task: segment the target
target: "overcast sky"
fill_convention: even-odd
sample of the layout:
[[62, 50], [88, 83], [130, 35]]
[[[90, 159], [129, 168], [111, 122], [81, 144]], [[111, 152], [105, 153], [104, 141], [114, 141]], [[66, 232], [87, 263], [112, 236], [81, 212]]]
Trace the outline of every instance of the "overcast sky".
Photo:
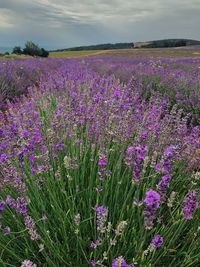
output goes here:
[[27, 40], [31, 40], [44, 47], [58, 48], [112, 42], [122, 42], [141, 41], [166, 38], [185, 38], [200, 39], [200, 0], [0, 0], [0, 46], [6, 46], [23, 45]]

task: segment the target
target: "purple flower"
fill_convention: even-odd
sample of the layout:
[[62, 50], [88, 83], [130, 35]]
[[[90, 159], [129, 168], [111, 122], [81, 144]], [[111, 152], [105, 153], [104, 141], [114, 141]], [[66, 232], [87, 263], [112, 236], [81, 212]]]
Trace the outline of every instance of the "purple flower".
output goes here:
[[163, 176], [158, 185], [158, 191], [160, 195], [162, 203], [163, 202], [165, 201], [167, 188], [169, 187], [169, 184], [172, 178], [173, 177], [169, 174], [167, 174]]
[[142, 132], [142, 139], [146, 139], [148, 135], [148, 132], [146, 130]]
[[147, 207], [159, 208], [160, 204], [160, 197], [159, 193], [158, 193], [155, 191], [151, 189], [146, 192], [146, 197], [144, 201]]
[[29, 157], [29, 161], [30, 159], [31, 163], [34, 163], [36, 158], [34, 154], [30, 154]]
[[173, 166], [173, 160], [175, 153], [175, 148], [171, 145], [165, 149], [163, 159], [164, 157], [164, 169], [163, 173], [165, 174], [169, 174], [172, 170]]
[[0, 149], [7, 150], [9, 146], [7, 146], [9, 145], [5, 143], [1, 143], [0, 148]]
[[37, 172], [35, 168], [33, 167], [31, 167], [31, 170], [32, 174], [36, 174]]
[[48, 217], [45, 215], [44, 214], [41, 218], [42, 221], [44, 221], [48, 220]]
[[144, 201], [146, 205], [144, 212], [144, 216], [146, 229], [152, 229], [153, 227], [153, 223], [156, 217], [156, 212], [160, 205], [160, 194], [155, 191], [154, 191], [151, 189], [146, 192], [146, 197]]
[[105, 155], [101, 155], [98, 162], [98, 166], [101, 167], [106, 167], [108, 162]]
[[40, 235], [37, 233], [35, 223], [33, 219], [32, 220], [31, 216], [27, 215], [24, 217], [24, 221], [27, 231], [28, 229], [28, 233], [29, 233], [32, 240], [37, 240], [41, 239]]
[[96, 266], [97, 262], [95, 259], [91, 260], [90, 262], [92, 266]]
[[0, 200], [0, 212], [2, 212], [4, 210], [6, 202], [5, 204], [5, 201], [1, 200]]
[[151, 243], [152, 246], [156, 249], [161, 247], [163, 243], [163, 237], [160, 235], [155, 235], [152, 240]]
[[0, 154], [0, 163], [2, 163], [8, 159], [10, 157], [6, 154], [2, 154], [1, 156]]
[[124, 257], [120, 256], [116, 258], [115, 258], [112, 263], [112, 267], [134, 267], [134, 265], [131, 265], [127, 264], [126, 259], [125, 261]]
[[56, 147], [55, 147], [57, 151], [62, 151], [63, 147], [63, 144], [61, 140], [59, 143], [57, 143]]
[[125, 161], [128, 166], [131, 166], [133, 164], [134, 152], [134, 147], [133, 146], [129, 146], [126, 151], [126, 156]]
[[33, 219], [29, 216], [27, 215], [24, 220], [25, 222], [26, 228], [29, 229], [34, 228], [35, 227], [35, 223]]
[[21, 264], [21, 267], [36, 267], [38, 266], [31, 261], [29, 260], [24, 260]]
[[158, 171], [160, 171], [163, 166], [163, 164], [159, 162], [159, 164], [158, 162], [155, 166], [155, 169]]
[[184, 207], [183, 209], [184, 217], [186, 220], [192, 220], [193, 218], [193, 212], [197, 209], [199, 205], [198, 202], [197, 195], [196, 191], [192, 191], [188, 193], [184, 201], [185, 206]]
[[99, 158], [98, 164], [99, 168], [99, 178], [102, 182], [105, 178], [106, 174], [106, 167], [108, 163], [108, 161], [105, 155], [103, 154], [101, 154]]
[[147, 146], [145, 145], [139, 145], [135, 147], [136, 152], [137, 150], [137, 155], [138, 159], [142, 159], [144, 161], [146, 154], [147, 150]]
[[127, 148], [125, 161], [128, 166], [133, 167], [133, 180], [137, 183], [139, 182], [142, 174], [142, 170], [143, 168], [144, 162], [147, 152], [147, 146], [145, 145], [139, 145], [135, 147], [131, 146]]
[[27, 138], [29, 134], [27, 130], [22, 130], [21, 133], [22, 137]]
[[16, 201], [16, 211], [22, 214], [26, 214], [27, 213], [27, 209], [28, 201], [27, 197], [18, 197]]
[[95, 249], [102, 244], [102, 238], [101, 237], [97, 237], [99, 238], [94, 242], [92, 241], [90, 245], [91, 248]]
[[172, 157], [174, 153], [174, 149], [173, 145], [171, 145], [167, 147], [164, 152], [164, 157], [167, 158], [172, 158]]
[[105, 224], [107, 220], [108, 214], [108, 209], [106, 207], [102, 206], [97, 206], [96, 208], [97, 224], [97, 230], [101, 232], [102, 233], [104, 233], [106, 230]]
[[96, 243], [92, 241], [90, 244], [90, 248], [96, 249], [97, 248], [97, 244]]

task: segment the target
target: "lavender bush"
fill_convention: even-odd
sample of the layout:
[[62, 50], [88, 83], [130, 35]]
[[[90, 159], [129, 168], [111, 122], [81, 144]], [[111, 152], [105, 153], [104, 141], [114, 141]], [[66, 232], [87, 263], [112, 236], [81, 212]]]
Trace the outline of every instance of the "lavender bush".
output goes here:
[[[182, 266], [198, 266], [200, 238], [199, 218], [200, 212], [198, 208], [200, 179], [199, 161], [200, 157], [200, 126], [192, 124], [191, 115], [179, 107], [179, 102], [176, 96], [173, 101], [165, 94], [151, 91], [150, 97], [144, 97], [145, 88], [152, 87], [152, 75], [147, 73], [147, 69], [157, 72], [160, 67], [145, 67], [145, 60], [138, 61], [139, 73], [127, 82], [123, 82], [116, 72], [121, 71], [121, 64], [116, 71], [116, 60], [112, 59], [70, 59], [52, 63], [45, 61], [51, 70], [41, 78], [37, 86], [32, 85], [27, 93], [14, 102], [7, 102], [6, 109], [0, 113], [0, 266], [41, 266], [45, 267], [70, 266], [115, 266], [119, 267]], [[165, 63], [163, 89], [179, 67], [175, 66], [179, 62], [184, 70], [189, 72], [185, 78], [188, 84], [192, 81], [190, 88], [198, 82], [198, 77], [193, 81], [190, 71], [197, 66], [197, 60], [170, 61], [166, 59]], [[178, 82], [170, 85], [175, 93], [179, 92]], [[122, 59], [125, 69], [129, 69], [129, 59]], [[104, 69], [112, 63], [115, 68]], [[146, 86], [140, 79], [145, 76]], [[152, 64], [157, 64], [156, 60], [151, 60]], [[111, 76], [109, 71], [114, 72]]]
[[8, 100], [13, 101], [17, 97], [23, 94], [28, 94], [28, 87], [38, 86], [41, 79], [48, 77], [51, 71], [57, 69], [60, 65], [62, 60], [54, 59], [32, 59], [22, 60], [20, 59], [10, 60], [5, 59], [0, 61], [0, 109], [5, 108], [5, 105]]

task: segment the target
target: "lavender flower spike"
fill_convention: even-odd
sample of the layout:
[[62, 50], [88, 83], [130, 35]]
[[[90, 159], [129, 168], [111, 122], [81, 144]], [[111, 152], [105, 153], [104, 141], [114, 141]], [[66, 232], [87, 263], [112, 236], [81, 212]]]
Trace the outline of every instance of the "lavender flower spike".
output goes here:
[[161, 247], [163, 243], [163, 237], [160, 235], [155, 235], [152, 240], [151, 243], [151, 245], [154, 246], [152, 247], [156, 249]]
[[192, 220], [193, 218], [193, 212], [199, 207], [198, 198], [197, 200], [197, 195], [196, 191], [192, 191], [188, 193], [184, 201], [185, 206], [184, 207], [183, 209], [184, 217], [186, 220]]
[[97, 221], [97, 230], [101, 232], [102, 233], [104, 233], [106, 230], [105, 224], [107, 220], [108, 214], [108, 209], [106, 207], [102, 206], [98, 206], [96, 207]]
[[108, 163], [108, 161], [105, 155], [103, 154], [101, 154], [98, 161], [99, 173], [99, 179], [102, 181], [104, 181], [106, 174], [106, 167]]
[[131, 265], [127, 264], [126, 259], [125, 261], [124, 257], [120, 256], [119, 257], [114, 259], [112, 263], [112, 267], [134, 267], [134, 265]]
[[2, 212], [4, 210], [6, 202], [5, 204], [5, 201], [1, 200], [0, 200], [0, 212]]
[[21, 267], [36, 267], [38, 266], [31, 261], [29, 260], [24, 260], [21, 265]]
[[154, 191], [151, 189], [146, 192], [146, 197], [144, 201], [146, 205], [144, 212], [145, 223], [146, 229], [152, 229], [153, 227], [153, 221], [155, 220], [156, 216], [156, 212], [160, 205], [160, 194], [155, 191]]
[[166, 200], [166, 195], [167, 189], [169, 186], [170, 180], [171, 182], [172, 176], [169, 174], [167, 174], [163, 176], [160, 181], [158, 185], [158, 191], [160, 195], [162, 203], [163, 202]]

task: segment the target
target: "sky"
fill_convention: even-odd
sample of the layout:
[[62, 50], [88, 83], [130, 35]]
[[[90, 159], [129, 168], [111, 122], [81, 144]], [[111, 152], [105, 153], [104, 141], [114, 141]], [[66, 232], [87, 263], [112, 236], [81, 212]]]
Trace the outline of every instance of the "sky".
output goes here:
[[68, 47], [104, 43], [131, 42], [154, 40], [169, 38], [187, 38], [200, 40], [200, 0], [0, 0], [0, 46], [12, 47], [16, 45], [23, 46], [26, 41], [31, 40], [41, 46], [48, 48], [66, 48]]

